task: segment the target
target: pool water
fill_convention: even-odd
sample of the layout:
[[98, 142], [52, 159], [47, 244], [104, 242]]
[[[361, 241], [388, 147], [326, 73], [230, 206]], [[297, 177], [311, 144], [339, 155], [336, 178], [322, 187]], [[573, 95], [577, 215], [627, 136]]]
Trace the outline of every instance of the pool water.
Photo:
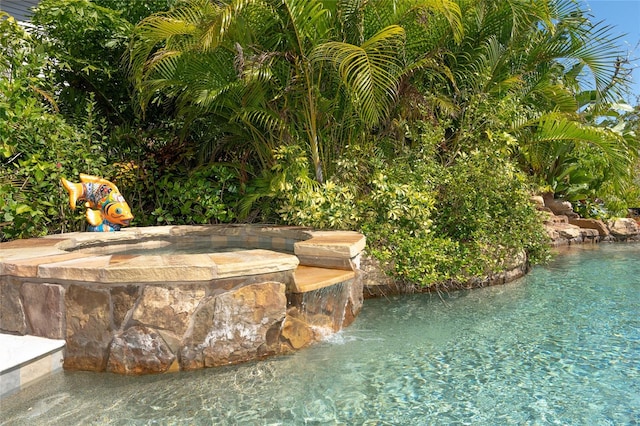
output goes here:
[[201, 254], [242, 251], [248, 249], [237, 247], [230, 247], [218, 245], [208, 242], [191, 242], [180, 244], [173, 244], [167, 241], [152, 241], [147, 243], [127, 244], [101, 245], [89, 247], [83, 247], [77, 250], [84, 253], [99, 255], [154, 255]]
[[367, 300], [356, 322], [327, 341], [297, 353], [245, 365], [156, 376], [130, 377], [102, 373], [62, 372], [0, 402], [0, 425], [78, 424], [291, 425], [377, 424], [408, 425], [452, 424], [499, 425], [515, 424], [632, 425], [640, 423], [640, 243], [577, 248], [544, 267], [536, 267], [529, 276], [507, 285], [443, 295], [417, 295]]

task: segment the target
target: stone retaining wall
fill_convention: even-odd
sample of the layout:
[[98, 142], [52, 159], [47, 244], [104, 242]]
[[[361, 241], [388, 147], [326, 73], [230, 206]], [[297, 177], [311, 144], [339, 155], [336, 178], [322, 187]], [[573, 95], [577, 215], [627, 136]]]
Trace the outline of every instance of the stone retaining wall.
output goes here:
[[[76, 370], [107, 371], [125, 374], [142, 374], [193, 369], [238, 363], [299, 349], [351, 323], [362, 307], [362, 284], [358, 267], [365, 237], [354, 232], [316, 232], [299, 228], [213, 226], [192, 227], [133, 228], [112, 234], [76, 233], [0, 244], [0, 332], [15, 334], [28, 334], [66, 340], [64, 368]], [[208, 238], [242, 250], [225, 253], [142, 255], [112, 254], [97, 246], [106, 241], [120, 246], [125, 242], [158, 244], [160, 236], [171, 237], [160, 242]]]

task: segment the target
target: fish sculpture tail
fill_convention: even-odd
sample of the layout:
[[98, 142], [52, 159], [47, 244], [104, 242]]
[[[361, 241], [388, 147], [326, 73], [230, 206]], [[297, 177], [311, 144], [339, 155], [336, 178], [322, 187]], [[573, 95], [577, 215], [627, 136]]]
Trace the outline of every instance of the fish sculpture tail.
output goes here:
[[77, 201], [84, 198], [84, 186], [80, 183], [73, 183], [63, 178], [61, 180], [62, 184], [69, 194], [70, 199], [69, 201], [71, 209], [75, 210]]

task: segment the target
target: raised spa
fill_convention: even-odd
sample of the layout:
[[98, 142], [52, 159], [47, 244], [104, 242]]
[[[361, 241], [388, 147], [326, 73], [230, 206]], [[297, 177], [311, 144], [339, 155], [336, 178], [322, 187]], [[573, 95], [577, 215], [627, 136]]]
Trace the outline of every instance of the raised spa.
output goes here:
[[366, 241], [360, 233], [345, 231], [315, 231], [304, 228], [242, 225], [212, 225], [133, 228], [111, 233], [70, 233], [0, 244], [0, 332], [32, 335], [66, 340], [64, 368], [78, 370], [107, 371], [125, 374], [141, 374], [194, 369], [242, 362], [296, 350], [350, 324], [360, 311], [362, 304], [362, 285], [358, 274], [359, 258]]

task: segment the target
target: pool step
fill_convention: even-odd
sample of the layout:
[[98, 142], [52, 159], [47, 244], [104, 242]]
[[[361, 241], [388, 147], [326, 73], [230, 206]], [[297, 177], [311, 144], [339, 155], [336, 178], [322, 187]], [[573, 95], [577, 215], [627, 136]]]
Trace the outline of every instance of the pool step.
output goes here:
[[298, 266], [294, 272], [294, 278], [292, 287], [289, 291], [296, 293], [304, 293], [347, 281], [355, 277], [355, 271], [322, 268], [309, 266]]
[[4, 397], [19, 391], [31, 383], [62, 369], [65, 341], [50, 339], [28, 335], [20, 336], [0, 333], [0, 398]]

